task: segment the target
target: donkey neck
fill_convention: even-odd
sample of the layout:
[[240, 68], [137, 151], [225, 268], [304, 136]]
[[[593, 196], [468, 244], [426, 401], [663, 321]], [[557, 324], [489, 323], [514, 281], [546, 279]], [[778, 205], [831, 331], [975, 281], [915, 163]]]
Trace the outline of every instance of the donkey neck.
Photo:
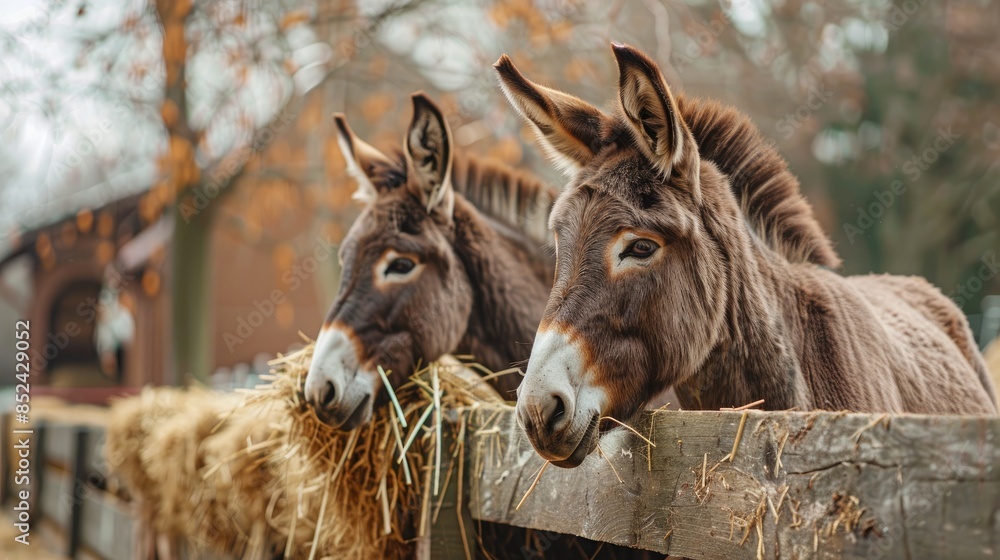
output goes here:
[[[455, 229], [454, 249], [465, 269], [473, 291], [473, 304], [465, 335], [459, 346], [459, 352], [472, 354], [479, 363], [495, 371], [501, 370], [527, 360], [535, 332], [548, 298], [554, 264], [538, 250], [537, 245], [484, 215], [461, 196], [457, 196], [454, 215]], [[512, 374], [498, 377], [495, 384], [505, 398], [513, 398], [512, 390], [520, 383], [520, 376]]]
[[[720, 209], [706, 209], [703, 216], [708, 232], [727, 254], [730, 269], [722, 296], [725, 300], [723, 317], [715, 344], [700, 368], [676, 389], [683, 408], [710, 409], [738, 406], [763, 399], [765, 409], [780, 410], [796, 406], [808, 407], [808, 391], [795, 353], [797, 330], [785, 310], [791, 288], [788, 271], [789, 263], [761, 240], [745, 220], [716, 220], [710, 215]], [[732, 207], [727, 203], [724, 210], [742, 216], [734, 202]], [[729, 228], [725, 224], [743, 224]]]

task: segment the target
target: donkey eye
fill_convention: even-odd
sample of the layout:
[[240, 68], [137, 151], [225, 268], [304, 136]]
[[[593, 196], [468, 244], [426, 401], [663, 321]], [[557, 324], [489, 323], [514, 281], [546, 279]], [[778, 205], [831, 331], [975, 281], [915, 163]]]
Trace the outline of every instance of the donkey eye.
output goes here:
[[648, 239], [638, 239], [630, 244], [619, 256], [620, 260], [629, 257], [640, 259], [646, 259], [653, 255], [659, 248], [658, 244]]
[[385, 271], [385, 275], [393, 274], [397, 274], [401, 275], [409, 273], [416, 265], [414, 261], [405, 257], [400, 257], [393, 260], [388, 266]]

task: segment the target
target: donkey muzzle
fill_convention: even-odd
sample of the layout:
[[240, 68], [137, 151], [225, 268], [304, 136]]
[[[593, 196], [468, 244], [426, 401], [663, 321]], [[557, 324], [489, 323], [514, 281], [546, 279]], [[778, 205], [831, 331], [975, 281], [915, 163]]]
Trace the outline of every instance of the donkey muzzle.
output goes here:
[[560, 328], [540, 330], [536, 336], [527, 371], [519, 389], [516, 414], [518, 422], [540, 456], [558, 466], [570, 468], [578, 466], [597, 445], [599, 420], [604, 403], [604, 392], [586, 382], [586, 363], [583, 352]]
[[350, 430], [369, 421], [372, 415], [377, 377], [376, 373], [363, 371], [360, 367], [352, 333], [341, 325], [335, 324], [324, 328], [317, 340], [316, 346], [305, 382], [304, 391], [306, 401], [312, 406], [321, 420], [333, 427], [343, 430]]

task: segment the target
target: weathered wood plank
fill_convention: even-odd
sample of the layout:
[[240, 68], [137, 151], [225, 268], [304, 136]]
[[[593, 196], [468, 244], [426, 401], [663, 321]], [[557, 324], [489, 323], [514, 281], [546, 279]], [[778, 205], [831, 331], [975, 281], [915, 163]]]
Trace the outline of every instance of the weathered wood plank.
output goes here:
[[[464, 466], [460, 469], [459, 459], [465, 457], [465, 453], [457, 446], [460, 427], [463, 422], [456, 414], [449, 414], [446, 420], [450, 426], [443, 430], [442, 449], [441, 495], [434, 497], [431, 510], [437, 515], [432, 517], [432, 523], [426, 545], [418, 554], [418, 558], [425, 558], [439, 560], [463, 560], [476, 557], [476, 541], [473, 521], [466, 505], [469, 493]], [[458, 494], [461, 479], [462, 495]]]
[[[471, 510], [474, 518], [575, 535], [690, 558], [989, 558], [1000, 550], [1000, 419], [904, 415], [885, 418], [863, 414], [748, 412], [735, 460], [726, 461], [744, 412], [662, 412], [643, 416], [636, 427], [644, 434], [652, 432], [655, 449], [622, 428], [607, 434], [600, 443], [608, 461], [594, 453], [577, 469], [548, 468], [519, 511], [515, 509], [543, 463], [517, 427], [511, 409], [482, 408], [471, 413], [467, 444]], [[619, 483], [609, 461], [623, 481]]]
[[50, 527], [56, 529], [59, 536], [60, 548], [68, 546], [71, 535], [71, 516], [74, 503], [81, 507], [79, 535], [82, 548], [98, 554], [103, 558], [127, 558], [132, 556], [135, 520], [128, 504], [122, 502], [112, 495], [89, 487], [81, 489], [76, 499], [73, 495], [72, 474], [54, 467], [46, 466], [46, 481], [41, 502], [42, 508], [37, 517], [44, 517]]
[[80, 427], [72, 424], [57, 422], [45, 422], [46, 433], [44, 453], [47, 462], [55, 463], [66, 469], [72, 468], [75, 460], [75, 443], [76, 434]]
[[44, 467], [45, 485], [40, 488], [39, 507], [33, 510], [33, 516], [37, 522], [44, 518], [50, 520], [64, 532], [70, 521], [70, 505], [72, 498], [73, 487], [71, 477], [67, 472], [47, 465]]
[[119, 502], [115, 497], [103, 492], [93, 490], [86, 495], [82, 505], [82, 523], [81, 532], [84, 546], [97, 553], [103, 558], [120, 559], [132, 557], [134, 550], [133, 542], [135, 521], [127, 504]]
[[45, 443], [45, 450], [46, 460], [60, 465], [69, 470], [76, 462], [75, 450], [76, 434], [81, 430], [88, 433], [88, 444], [85, 450], [83, 459], [88, 471], [102, 473], [109, 470], [105, 465], [101, 450], [104, 442], [104, 427], [82, 424], [70, 423], [63, 421], [46, 421], [47, 435]]

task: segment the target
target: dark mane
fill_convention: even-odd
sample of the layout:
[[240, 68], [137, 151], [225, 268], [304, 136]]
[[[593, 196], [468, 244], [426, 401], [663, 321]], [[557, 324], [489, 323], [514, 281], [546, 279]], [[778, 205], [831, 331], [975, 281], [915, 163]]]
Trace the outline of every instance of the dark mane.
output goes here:
[[[547, 222], [549, 211], [558, 194], [554, 187], [528, 173], [518, 170], [492, 159], [456, 151], [454, 155], [452, 174], [452, 183], [455, 191], [464, 197], [483, 213], [521, 233], [542, 245], [549, 243]], [[405, 184], [407, 179], [405, 160], [401, 152], [391, 154], [391, 163], [378, 165], [372, 174], [374, 187], [379, 191], [394, 189]]]
[[729, 176], [733, 192], [739, 201], [744, 214], [757, 234], [791, 262], [809, 262], [830, 267], [839, 267], [840, 260], [831, 243], [814, 217], [811, 207], [802, 194], [797, 177], [789, 171], [785, 160], [745, 114], [736, 109], [714, 101], [679, 96], [678, 102], [682, 116], [695, 138], [702, 158], [710, 160]]
[[452, 177], [454, 188], [486, 214], [525, 233], [530, 238], [542, 244], [547, 243], [549, 235], [547, 222], [550, 209], [559, 193], [554, 187], [530, 174], [513, 168], [494, 160], [456, 152], [453, 166]]

